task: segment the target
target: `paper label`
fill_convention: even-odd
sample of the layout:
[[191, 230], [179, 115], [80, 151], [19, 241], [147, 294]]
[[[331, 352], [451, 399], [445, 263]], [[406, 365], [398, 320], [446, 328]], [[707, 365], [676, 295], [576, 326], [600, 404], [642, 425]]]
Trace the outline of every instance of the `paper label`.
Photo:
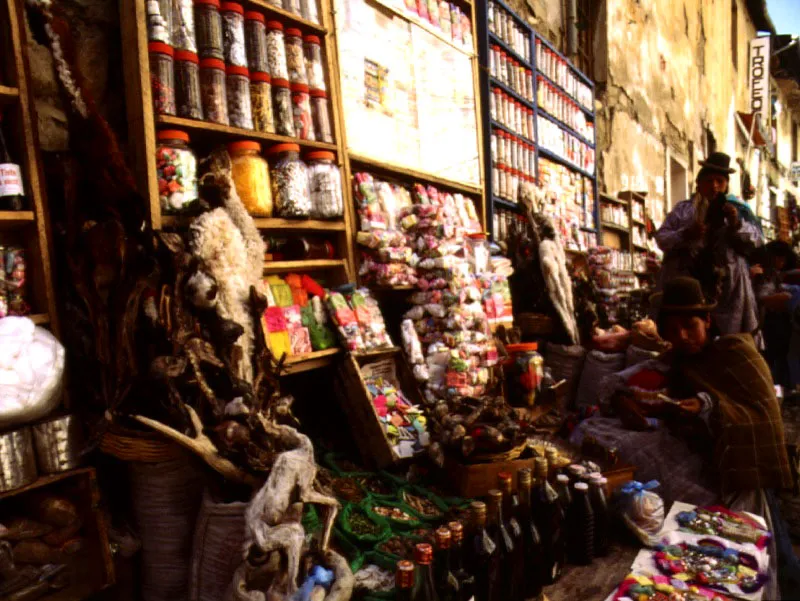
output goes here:
[[0, 197], [13, 196], [20, 196], [24, 195], [21, 170], [18, 165], [11, 163], [0, 163]]

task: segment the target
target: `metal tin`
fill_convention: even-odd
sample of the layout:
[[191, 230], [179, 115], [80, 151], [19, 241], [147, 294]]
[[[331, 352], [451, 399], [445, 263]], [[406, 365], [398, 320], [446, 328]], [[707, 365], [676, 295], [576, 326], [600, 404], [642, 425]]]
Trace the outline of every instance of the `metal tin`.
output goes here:
[[0, 435], [0, 493], [16, 489], [31, 483], [37, 478], [36, 462], [33, 445], [33, 437], [29, 428], [24, 428], [12, 431]]
[[79, 465], [84, 441], [80, 422], [72, 415], [67, 415], [32, 426], [38, 466], [40, 472], [50, 474], [73, 469]]

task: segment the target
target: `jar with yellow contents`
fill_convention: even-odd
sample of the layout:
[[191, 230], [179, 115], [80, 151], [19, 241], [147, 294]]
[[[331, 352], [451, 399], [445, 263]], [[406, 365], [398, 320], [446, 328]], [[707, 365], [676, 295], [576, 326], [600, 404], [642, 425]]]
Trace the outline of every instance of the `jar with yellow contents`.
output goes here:
[[258, 217], [271, 217], [273, 212], [273, 203], [268, 163], [260, 154], [261, 146], [258, 142], [247, 140], [230, 143], [227, 148], [231, 158], [232, 170], [232, 177], [238, 194], [246, 210], [252, 215]]

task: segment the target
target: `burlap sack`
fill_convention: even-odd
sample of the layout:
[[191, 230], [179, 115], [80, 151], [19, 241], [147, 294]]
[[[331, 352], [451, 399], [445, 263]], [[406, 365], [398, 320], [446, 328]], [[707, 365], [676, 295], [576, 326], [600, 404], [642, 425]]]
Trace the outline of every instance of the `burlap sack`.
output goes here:
[[545, 364], [551, 371], [554, 381], [566, 380], [564, 387], [566, 391], [564, 395], [560, 397], [562, 403], [558, 408], [562, 413], [573, 408], [586, 353], [586, 349], [580, 345], [568, 346], [548, 343], [545, 352]]
[[576, 398], [576, 406], [599, 404], [598, 393], [601, 388], [602, 381], [608, 376], [625, 369], [626, 353], [607, 354], [596, 350], [589, 352], [584, 363]]

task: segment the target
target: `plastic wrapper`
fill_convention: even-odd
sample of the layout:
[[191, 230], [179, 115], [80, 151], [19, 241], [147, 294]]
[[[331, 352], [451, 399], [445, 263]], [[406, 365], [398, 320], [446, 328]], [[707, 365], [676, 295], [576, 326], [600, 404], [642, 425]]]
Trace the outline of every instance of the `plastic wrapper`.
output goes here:
[[345, 347], [352, 352], [365, 349], [365, 344], [361, 334], [361, 329], [355, 313], [349, 305], [344, 295], [339, 292], [331, 292], [326, 299], [326, 305], [330, 316], [337, 329]]
[[645, 545], [649, 546], [655, 542], [655, 537], [664, 524], [665, 516], [664, 501], [654, 490], [660, 485], [657, 481], [653, 480], [643, 484], [636, 481], [629, 481], [618, 490], [620, 507], [620, 512], [625, 523], [631, 530]]
[[409, 319], [404, 319], [401, 325], [401, 332], [403, 347], [405, 351], [406, 357], [409, 363], [415, 365], [424, 363], [424, 357], [421, 344], [417, 335], [413, 322]]
[[385, 323], [378, 304], [367, 288], [359, 288], [349, 295], [347, 299], [354, 313], [360, 327], [362, 339], [367, 350], [389, 347], [393, 346], [386, 330]]

